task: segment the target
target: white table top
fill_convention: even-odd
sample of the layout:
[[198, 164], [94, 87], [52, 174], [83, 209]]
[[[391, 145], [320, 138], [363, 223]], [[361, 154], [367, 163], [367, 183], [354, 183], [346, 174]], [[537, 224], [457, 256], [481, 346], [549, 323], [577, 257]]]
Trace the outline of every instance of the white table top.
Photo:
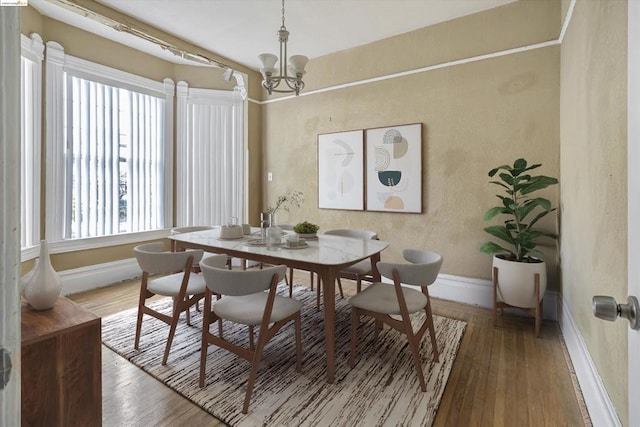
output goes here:
[[374, 240], [364, 240], [340, 236], [319, 234], [317, 240], [299, 240], [308, 244], [308, 248], [298, 249], [289, 249], [284, 246], [278, 251], [269, 250], [264, 246], [254, 246], [249, 244], [250, 239], [260, 238], [260, 228], [252, 228], [252, 234], [239, 239], [220, 239], [220, 228], [209, 230], [176, 234], [168, 237], [177, 242], [183, 242], [190, 247], [198, 246], [204, 248], [215, 248], [222, 252], [232, 252], [240, 257], [239, 252], [249, 254], [246, 258], [250, 259], [257, 255], [317, 265], [334, 266], [341, 266], [347, 264], [351, 264], [380, 252], [390, 244], [386, 241]]

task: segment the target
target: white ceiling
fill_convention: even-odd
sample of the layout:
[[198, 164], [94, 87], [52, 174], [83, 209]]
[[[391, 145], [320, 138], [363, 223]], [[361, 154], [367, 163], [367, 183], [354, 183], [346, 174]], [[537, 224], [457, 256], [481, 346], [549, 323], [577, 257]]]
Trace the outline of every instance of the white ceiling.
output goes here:
[[[287, 54], [302, 54], [312, 58], [347, 49], [406, 32], [506, 4], [516, 0], [285, 0], [285, 24], [290, 33]], [[281, 0], [96, 0], [101, 3], [209, 51], [254, 69], [260, 66], [257, 55], [266, 52], [278, 54], [277, 31], [281, 24]], [[43, 14], [130, 46], [178, 62], [173, 55], [129, 34], [119, 32], [93, 19], [86, 18], [77, 12], [61, 7], [58, 0], [30, 0], [31, 4]]]

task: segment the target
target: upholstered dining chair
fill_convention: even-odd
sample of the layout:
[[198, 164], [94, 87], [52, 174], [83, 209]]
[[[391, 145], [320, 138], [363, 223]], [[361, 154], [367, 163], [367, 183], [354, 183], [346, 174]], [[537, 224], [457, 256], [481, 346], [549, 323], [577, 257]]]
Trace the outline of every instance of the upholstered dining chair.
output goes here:
[[[372, 264], [370, 259], [365, 259], [340, 271], [337, 275], [337, 282], [341, 298], [344, 298], [343, 288], [342, 287], [341, 278], [348, 279], [356, 281], [357, 290], [358, 294], [362, 289], [362, 281], [365, 280], [371, 282], [373, 281], [373, 277]], [[377, 233], [369, 230], [353, 229], [335, 229], [324, 232], [324, 234], [332, 235], [336, 235], [355, 238], [364, 240], [371, 239], [378, 239]], [[320, 295], [319, 288], [317, 298], [319, 306]]]
[[[349, 299], [349, 303], [352, 307], [351, 338], [349, 364], [353, 368], [355, 364], [355, 357], [357, 341], [357, 332], [360, 315], [370, 316], [375, 319], [376, 337], [384, 323], [406, 335], [412, 355], [415, 368], [419, 379], [421, 390], [425, 392], [426, 388], [419, 350], [420, 343], [426, 331], [429, 330], [434, 358], [437, 363], [439, 358], [429, 295], [427, 287], [435, 282], [443, 260], [442, 256], [436, 253], [412, 249], [405, 249], [402, 254], [408, 263], [395, 263], [379, 262], [375, 265], [382, 276], [393, 280], [392, 284], [377, 282]], [[410, 315], [423, 310], [426, 318], [418, 331], [414, 332], [411, 322]], [[403, 286], [402, 284], [420, 286], [421, 291]], [[400, 316], [401, 320], [391, 317]]]
[[[164, 252], [164, 243], [157, 242], [137, 246], [133, 249], [136, 259], [143, 273], [141, 282], [139, 299], [134, 349], [138, 349], [139, 345], [143, 315], [149, 315], [167, 323], [170, 327], [162, 363], [166, 364], [179, 318], [181, 312], [186, 312], [187, 324], [190, 324], [190, 307], [204, 296], [205, 282], [203, 276], [193, 272], [193, 265], [199, 263], [203, 254], [203, 250], [191, 250], [180, 252]], [[155, 295], [169, 296], [173, 298], [173, 306], [171, 315], [158, 312], [146, 305], [146, 300]], [[160, 277], [151, 278], [156, 275]]]
[[[202, 335], [199, 386], [204, 387], [208, 345], [212, 344], [232, 352], [252, 363], [242, 413], [247, 413], [265, 345], [288, 322], [293, 321], [295, 326], [296, 354], [296, 370], [301, 373], [301, 320], [300, 311], [303, 304], [295, 299], [280, 296], [276, 294], [277, 283], [286, 275], [287, 266], [278, 266], [248, 270], [228, 270], [216, 265], [212, 258], [206, 258], [200, 264], [206, 283]], [[221, 319], [249, 326], [249, 348], [235, 344], [211, 333], [210, 324]], [[258, 339], [254, 346], [253, 331], [254, 326], [259, 326]], [[212, 294], [223, 295], [220, 299], [212, 303]]]

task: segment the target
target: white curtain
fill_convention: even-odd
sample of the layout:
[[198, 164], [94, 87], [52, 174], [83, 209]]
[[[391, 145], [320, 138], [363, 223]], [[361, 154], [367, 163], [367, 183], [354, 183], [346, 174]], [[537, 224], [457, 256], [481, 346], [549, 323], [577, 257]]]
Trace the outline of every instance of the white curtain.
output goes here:
[[223, 224], [233, 217], [243, 221], [244, 133], [244, 104], [239, 94], [233, 92], [198, 89], [190, 89], [185, 82], [179, 82], [177, 90], [178, 103], [177, 112], [178, 117], [176, 211], [177, 215], [176, 226], [199, 225], [214, 225]]

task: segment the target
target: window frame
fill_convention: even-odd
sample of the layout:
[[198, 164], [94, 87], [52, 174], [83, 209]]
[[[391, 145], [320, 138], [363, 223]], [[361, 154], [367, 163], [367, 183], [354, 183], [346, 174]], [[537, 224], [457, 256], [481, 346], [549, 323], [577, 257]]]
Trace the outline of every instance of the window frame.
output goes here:
[[[46, 162], [47, 166], [46, 195], [47, 214], [46, 221], [46, 235], [51, 253], [60, 253], [126, 244], [166, 237], [173, 221], [173, 110], [175, 87], [173, 80], [167, 78], [160, 82], [69, 55], [64, 53], [64, 48], [58, 43], [51, 41], [46, 43], [46, 117]], [[67, 144], [65, 130], [67, 125], [65, 97], [67, 73], [99, 82], [163, 98], [165, 102], [164, 115], [164, 157], [163, 174], [164, 178], [163, 199], [163, 228], [150, 231], [122, 233], [113, 235], [72, 239], [64, 239], [64, 233], [66, 198], [68, 191], [67, 168], [69, 167], [65, 154]]]
[[[33, 33], [28, 36], [21, 34], [21, 65], [23, 58], [33, 63], [31, 95], [32, 106], [31, 111], [31, 119], [29, 132], [32, 136], [31, 147], [31, 163], [33, 174], [31, 202], [32, 206], [31, 216], [33, 220], [25, 227], [29, 227], [33, 238], [31, 242], [27, 242], [26, 246], [21, 246], [21, 262], [37, 257], [39, 249], [39, 244], [41, 237], [41, 177], [42, 163], [41, 159], [42, 147], [42, 62], [44, 58], [44, 43], [39, 34]], [[25, 123], [21, 122], [21, 151], [25, 129], [22, 128]], [[21, 211], [21, 232], [25, 221]], [[23, 181], [21, 176], [21, 199]], [[21, 78], [21, 86], [26, 80]], [[21, 153], [21, 160], [25, 154]]]

